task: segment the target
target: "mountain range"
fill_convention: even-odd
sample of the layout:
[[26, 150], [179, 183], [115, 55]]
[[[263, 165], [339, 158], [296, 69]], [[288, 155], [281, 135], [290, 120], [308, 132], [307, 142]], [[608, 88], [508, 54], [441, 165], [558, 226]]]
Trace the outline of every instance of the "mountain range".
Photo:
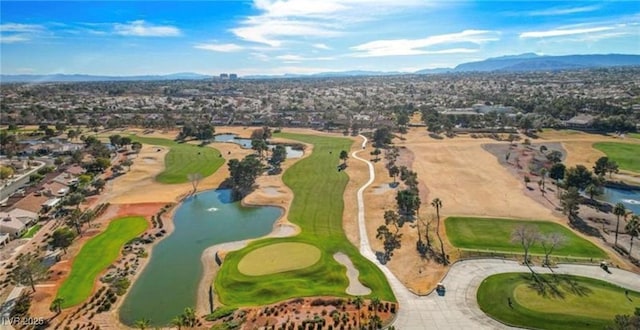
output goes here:
[[[548, 56], [543, 56], [531, 53], [490, 58], [481, 61], [464, 63], [452, 68], [446, 68], [426, 69], [413, 72], [381, 71], [363, 71], [359, 70], [349, 71], [327, 72], [312, 74], [255, 75], [246, 76], [241, 78], [250, 79], [289, 78], [301, 78], [305, 77], [314, 78], [341, 77], [393, 75], [412, 74], [434, 74], [472, 72], [519, 72], [542, 71], [555, 71], [577, 69], [631, 66], [640, 66], [640, 55], [615, 54]], [[0, 75], [0, 82], [4, 83], [15, 82], [70, 82], [93, 81], [138, 81], [161, 80], [192, 80], [209, 79], [213, 76], [194, 73], [177, 73], [166, 75], [114, 76], [102, 76], [75, 74], [27, 75]]]

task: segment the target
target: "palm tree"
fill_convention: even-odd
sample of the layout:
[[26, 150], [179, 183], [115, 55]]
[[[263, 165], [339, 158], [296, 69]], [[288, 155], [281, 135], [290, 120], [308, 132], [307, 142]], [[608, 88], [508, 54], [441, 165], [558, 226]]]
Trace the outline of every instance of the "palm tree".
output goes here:
[[630, 241], [629, 256], [631, 257], [632, 250], [634, 237], [640, 236], [640, 216], [638, 215], [633, 215], [630, 220], [625, 227], [625, 229], [630, 236]]
[[594, 196], [597, 196], [601, 194], [602, 193], [602, 189], [597, 185], [593, 183], [590, 183], [585, 189], [585, 193], [587, 193], [592, 201], [594, 200]]
[[186, 307], [183, 312], [182, 317], [184, 321], [184, 326], [190, 327], [194, 327], [196, 323], [197, 317], [194, 309], [190, 307]]
[[617, 245], [619, 226], [620, 217], [626, 215], [626, 210], [625, 205], [619, 202], [614, 207], [613, 211], [614, 215], [616, 215], [617, 220], [616, 224], [615, 239], [614, 245]]
[[61, 312], [61, 306], [64, 301], [64, 298], [60, 297], [58, 297], [54, 299], [51, 306], [52, 306], [52, 309], [57, 313], [55, 314], [60, 314]]
[[377, 297], [373, 297], [371, 300], [371, 305], [373, 309], [375, 317], [376, 315], [377, 317], [377, 312], [379, 305], [380, 307], [381, 302], [379, 298]]
[[171, 325], [174, 326], [175, 326], [179, 329], [178, 330], [182, 329], [180, 328], [185, 325], [185, 321], [182, 315], [181, 315], [174, 317], [171, 321]]
[[442, 260], [443, 264], [447, 264], [446, 256], [442, 239], [439, 232], [440, 220], [440, 218], [439, 211], [442, 206], [442, 201], [438, 198], [434, 198], [436, 199], [433, 199], [431, 204], [435, 209], [436, 207], [436, 216], [437, 222], [436, 229], [436, 233], [440, 243], [442, 256]]
[[545, 180], [547, 173], [548, 175], [548, 171], [547, 169], [543, 167], [540, 171], [540, 175], [542, 183], [542, 191], [543, 195], [545, 191]]
[[135, 322], [135, 327], [139, 329], [143, 330], [149, 327], [150, 325], [150, 320], [145, 318], [140, 319]]
[[361, 308], [363, 304], [363, 299], [361, 296], [357, 296], [354, 300], [354, 303], [357, 309], [357, 315], [358, 319], [357, 328], [360, 329], [361, 321], [361, 316], [360, 318], [361, 312]]

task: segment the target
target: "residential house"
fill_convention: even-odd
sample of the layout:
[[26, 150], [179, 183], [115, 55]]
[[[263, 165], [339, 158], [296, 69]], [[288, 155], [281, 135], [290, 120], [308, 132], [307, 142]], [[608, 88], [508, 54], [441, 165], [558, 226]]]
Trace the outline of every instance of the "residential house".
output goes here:
[[8, 212], [0, 212], [0, 234], [6, 234], [13, 238], [17, 238], [25, 232], [29, 226], [36, 222], [38, 218], [37, 214], [32, 212], [20, 209], [14, 209]]

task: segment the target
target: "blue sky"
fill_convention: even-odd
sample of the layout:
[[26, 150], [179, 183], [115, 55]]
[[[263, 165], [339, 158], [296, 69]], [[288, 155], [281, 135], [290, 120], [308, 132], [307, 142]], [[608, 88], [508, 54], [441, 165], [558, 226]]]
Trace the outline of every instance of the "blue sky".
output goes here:
[[396, 0], [286, 0], [174, 1], [86, 1], [70, 2], [48, 1], [4, 1], [0, 1], [0, 61], [2, 74], [23, 74], [76, 73], [110, 75], [164, 74], [179, 72], [193, 72], [216, 75], [222, 72], [236, 72], [241, 75], [258, 74], [307, 73], [348, 70], [411, 71], [427, 68], [452, 67], [460, 63], [498, 56], [533, 52], [546, 55], [613, 53], [640, 54], [640, 1], [462, 1]]

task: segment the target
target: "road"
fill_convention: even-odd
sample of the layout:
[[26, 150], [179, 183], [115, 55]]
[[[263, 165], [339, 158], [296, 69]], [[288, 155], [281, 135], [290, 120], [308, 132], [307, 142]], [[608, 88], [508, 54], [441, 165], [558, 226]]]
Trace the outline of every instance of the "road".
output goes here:
[[[400, 307], [393, 325], [398, 329], [406, 330], [439, 329], [511, 329], [492, 319], [482, 312], [477, 304], [476, 293], [479, 285], [486, 277], [496, 274], [510, 272], [528, 272], [528, 268], [513, 261], [494, 259], [479, 259], [460, 261], [452, 265], [448, 273], [442, 281], [447, 291], [443, 296], [439, 296], [435, 291], [426, 296], [418, 296], [409, 291], [386, 266], [379, 263], [371, 247], [366, 233], [364, 200], [363, 196], [364, 192], [375, 180], [375, 171], [372, 163], [365, 159], [358, 157], [360, 150], [352, 153], [352, 157], [368, 164], [369, 172], [369, 179], [357, 192], [358, 214], [358, 225], [360, 236], [360, 253], [376, 265], [385, 275], [398, 301]], [[610, 274], [595, 266], [567, 264], [554, 269], [555, 274], [572, 274], [604, 280], [640, 292], [640, 275], [618, 269], [610, 269]], [[551, 273], [550, 268], [534, 267], [534, 270], [540, 273]], [[360, 134], [363, 139], [363, 150], [366, 145], [368, 139]]]
[[[7, 198], [11, 195], [16, 191], [25, 186], [29, 183], [29, 176], [34, 173], [39, 169], [47, 164], [47, 162], [43, 160], [37, 159], [41, 164], [33, 168], [24, 174], [18, 177], [11, 180], [11, 183], [3, 185], [0, 189], [0, 202]], [[53, 163], [53, 160], [50, 161]]]

